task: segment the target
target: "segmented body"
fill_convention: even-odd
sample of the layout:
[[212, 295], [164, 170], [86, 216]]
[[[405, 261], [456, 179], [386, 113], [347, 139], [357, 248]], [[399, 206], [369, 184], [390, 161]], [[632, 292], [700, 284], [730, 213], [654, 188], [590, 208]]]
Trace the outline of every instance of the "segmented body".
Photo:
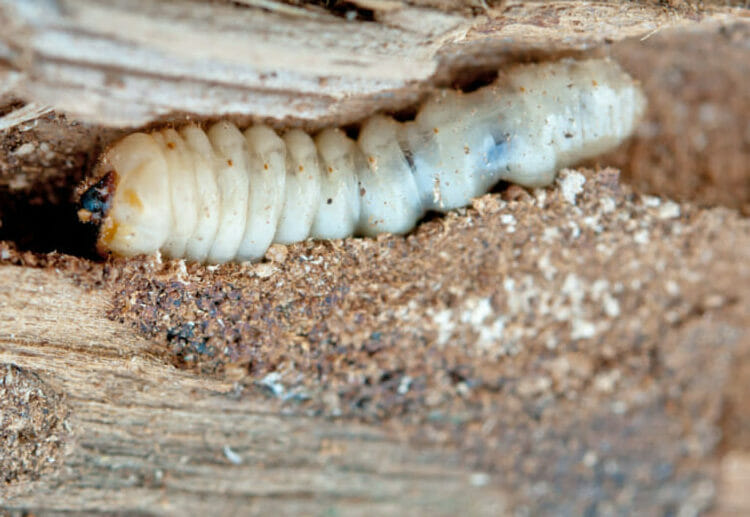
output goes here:
[[[364, 121], [356, 142], [339, 129], [326, 129], [312, 138], [298, 129], [280, 135], [265, 125], [256, 125], [242, 132], [230, 122], [218, 122], [205, 132], [196, 126], [133, 134], [112, 145], [100, 160], [99, 173], [107, 179], [108, 190], [97, 184], [84, 196], [82, 218], [100, 222], [99, 249], [127, 256], [161, 251], [166, 256], [210, 263], [260, 259], [272, 242], [288, 244], [311, 237], [325, 239], [408, 232], [428, 210], [444, 211], [464, 206], [502, 180], [533, 187], [549, 184], [558, 169], [614, 148], [632, 133], [646, 105], [638, 84], [610, 60], [567, 61], [515, 66], [501, 74], [496, 83], [470, 93], [448, 90], [438, 92], [423, 105], [413, 121], [401, 123], [379, 114]], [[104, 207], [92, 217], [92, 199]]]

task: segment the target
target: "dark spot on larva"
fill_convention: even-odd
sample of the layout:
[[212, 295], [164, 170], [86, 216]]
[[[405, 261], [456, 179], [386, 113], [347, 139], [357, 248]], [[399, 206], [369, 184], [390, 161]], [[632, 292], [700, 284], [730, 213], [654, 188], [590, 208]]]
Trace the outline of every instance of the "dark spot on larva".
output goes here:
[[330, 204], [328, 205], [332, 204], [333, 200], [332, 198], [328, 198], [327, 200], [327, 204]]
[[230, 159], [228, 159], [227, 162], [228, 166], [232, 167], [233, 165], [233, 161]]
[[569, 132], [565, 132], [567, 133], [564, 133], [565, 138], [572, 138], [573, 136], [573, 134]]
[[269, 169], [269, 165], [268, 163], [264, 163], [264, 170], [268, 170]]
[[360, 196], [365, 196], [366, 194], [366, 190], [363, 186], [361, 189], [360, 187]]
[[407, 162], [409, 167], [413, 174], [414, 172], [415, 174], [415, 166], [412, 153], [408, 150], [403, 150], [403, 154], [405, 159]]
[[176, 147], [174, 142], [167, 142], [166, 146], [167, 146], [168, 149], [172, 150]]
[[507, 167], [509, 144], [509, 136], [504, 134], [500, 134], [498, 135], [493, 135], [493, 138], [495, 145], [488, 150], [486, 156], [487, 163], [493, 168], [502, 168], [504, 165], [508, 171]]
[[568, 88], [572, 88], [574, 86], [573, 83], [571, 83], [567, 85]]
[[439, 130], [436, 126], [434, 129], [433, 127], [433, 132], [436, 134], [440, 133], [439, 132]]
[[375, 164], [376, 160], [377, 159], [373, 156], [368, 156], [368, 159], [369, 163], [374, 164]]
[[465, 145], [464, 148], [464, 153], [468, 155], [469, 153], [470, 155], [470, 149], [468, 145]]

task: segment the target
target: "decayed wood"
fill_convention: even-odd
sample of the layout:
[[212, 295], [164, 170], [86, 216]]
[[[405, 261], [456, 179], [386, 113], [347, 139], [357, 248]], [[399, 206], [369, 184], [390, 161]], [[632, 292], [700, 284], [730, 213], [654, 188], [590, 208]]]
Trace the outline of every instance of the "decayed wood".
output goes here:
[[20, 107], [1, 117], [0, 118], [0, 131], [6, 129], [10, 128], [28, 121], [33, 120], [52, 111], [51, 107], [32, 102], [31, 103], [27, 103]]
[[70, 510], [107, 512], [121, 510], [168, 514], [227, 514], [242, 510], [242, 514], [320, 514], [331, 507], [350, 515], [381, 515], [413, 511], [446, 515], [460, 509], [488, 514], [503, 511], [506, 496], [495, 488], [487, 488], [490, 477], [461, 467], [455, 451], [409, 445], [395, 431], [353, 422], [283, 416], [274, 401], [258, 392], [255, 396], [240, 396], [231, 382], [197, 378], [166, 365], [149, 355], [149, 344], [129, 328], [105, 318], [108, 301], [103, 291], [87, 291], [54, 270], [39, 270], [0, 265], [0, 363], [10, 363], [44, 378], [51, 388], [64, 395], [71, 412], [67, 424], [73, 435], [61, 472], [42, 483], [0, 487], [0, 501], [5, 509], [32, 507], [35, 511]]
[[354, 11], [352, 20], [317, 9], [313, 11], [272, 1], [226, 4], [190, 1], [119, 0], [105, 3], [92, 0], [3, 0], [0, 4], [0, 64], [22, 73], [16, 90], [20, 95], [83, 119], [109, 125], [138, 125], [172, 112], [204, 116], [237, 114], [318, 125], [353, 121], [381, 108], [393, 109], [414, 103], [434, 75], [455, 67], [498, 65], [511, 53], [545, 52], [554, 53], [586, 49], [601, 42], [651, 34], [665, 28], [726, 19], [739, 10], [727, 7], [672, 9], [653, 3], [606, 1], [593, 3], [561, 1], [539, 3], [516, 0], [495, 4], [455, 2], [358, 2], [368, 9], [368, 21]]

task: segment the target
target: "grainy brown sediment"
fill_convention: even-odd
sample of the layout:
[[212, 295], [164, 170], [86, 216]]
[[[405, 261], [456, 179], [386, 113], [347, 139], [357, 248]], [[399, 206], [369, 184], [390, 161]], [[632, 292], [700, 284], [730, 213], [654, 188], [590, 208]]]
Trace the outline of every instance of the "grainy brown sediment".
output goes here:
[[[727, 210], [704, 211], [658, 198], [637, 196], [619, 184], [617, 170], [606, 169], [587, 179], [579, 172], [564, 172], [556, 189], [538, 190], [509, 202], [494, 194], [478, 198], [472, 208], [429, 221], [408, 237], [386, 236], [373, 240], [313, 241], [271, 249], [268, 261], [259, 264], [225, 265], [207, 268], [178, 261], [116, 261], [112, 315], [160, 343], [171, 363], [209, 374], [220, 373], [226, 368], [246, 370], [255, 381], [275, 371], [293, 378], [285, 381], [286, 389], [319, 402], [321, 410], [383, 417], [411, 405], [428, 390], [434, 402], [451, 399], [458, 383], [469, 382], [462, 389], [516, 389], [528, 396], [574, 382], [565, 374], [579, 362], [582, 386], [591, 382], [602, 366], [616, 363], [622, 354], [630, 355], [635, 369], [646, 373], [660, 365], [659, 336], [697, 316], [737, 304], [742, 294], [702, 280], [705, 269], [732, 264], [728, 256], [715, 264], [715, 254], [726, 251], [739, 260], [747, 253], [748, 223]], [[519, 361], [547, 363], [539, 380], [515, 383]], [[735, 228], [734, 242], [712, 242], [728, 226]], [[324, 406], [337, 393], [337, 403]]]
[[[250, 398], [265, 394], [286, 414], [357, 418], [397, 430], [409, 442], [459, 449], [463, 465], [501, 477], [500, 486], [518, 493], [517, 505], [545, 512], [563, 502], [573, 514], [601, 504], [616, 510], [662, 511], [669, 509], [706, 510], [716, 492], [710, 461], [718, 447], [722, 424], [737, 418], [723, 408], [722, 385], [730, 389], [735, 357], [747, 356], [750, 271], [743, 266], [750, 258], [750, 221], [725, 208], [706, 209], [634, 193], [620, 183], [616, 169], [563, 171], [555, 187], [528, 192], [517, 188], [479, 198], [472, 207], [423, 223], [413, 235], [274, 246], [264, 263], [210, 267], [156, 259], [116, 260], [100, 265], [55, 256], [39, 258], [86, 285], [112, 293], [110, 316], [152, 340], [154, 353], [175, 364], [201, 374], [234, 378]], [[8, 250], [12, 262], [30, 259]]]
[[4, 494], [7, 488], [32, 482], [59, 469], [63, 462], [63, 457], [72, 433], [68, 420], [69, 410], [62, 394], [58, 393], [34, 374], [11, 364], [1, 363], [0, 371], [0, 495]]

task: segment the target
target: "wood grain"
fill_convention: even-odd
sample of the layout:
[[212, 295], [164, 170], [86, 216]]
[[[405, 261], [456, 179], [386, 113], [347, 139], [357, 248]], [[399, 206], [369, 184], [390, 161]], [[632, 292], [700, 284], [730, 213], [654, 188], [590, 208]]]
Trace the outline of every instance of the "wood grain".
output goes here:
[[477, 474], [462, 468], [454, 451], [409, 445], [393, 432], [372, 425], [315, 418], [283, 416], [269, 396], [240, 396], [233, 383], [193, 377], [149, 356], [149, 344], [127, 328], [104, 317], [107, 301], [102, 291], [87, 291], [53, 270], [1, 266], [0, 275], [0, 363], [11, 363], [37, 374], [64, 395], [70, 409], [71, 451], [57, 475], [43, 482], [11, 487], [0, 494], [14, 497], [6, 509], [33, 507], [37, 511], [126, 511], [162, 514], [202, 514], [218, 511], [222, 516], [240, 510], [251, 515], [267, 513], [320, 514], [331, 508], [349, 515], [368, 515], [407, 511], [445, 515], [464, 509], [493, 513], [501, 511], [506, 497], [499, 491], [476, 485]]
[[207, 117], [235, 114], [315, 126], [348, 123], [380, 109], [396, 109], [413, 104], [437, 76], [449, 77], [454, 68], [498, 66], [515, 54], [577, 52], [601, 43], [631, 37], [643, 37], [665, 29], [738, 17], [738, 8], [671, 9], [654, 3], [607, 1], [592, 3], [557, 1], [543, 3], [510, 1], [484, 9], [461, 2], [443, 2], [433, 6], [393, 2], [373, 2], [366, 20], [353, 11], [353, 20], [318, 9], [313, 11], [272, 1], [242, 5], [180, 0], [153, 2], [149, 0], [118, 0], [104, 3], [93, 0], [3, 0], [0, 4], [0, 63], [21, 74], [15, 90], [20, 96], [72, 114], [80, 119], [116, 126], [140, 125], [171, 113]]

